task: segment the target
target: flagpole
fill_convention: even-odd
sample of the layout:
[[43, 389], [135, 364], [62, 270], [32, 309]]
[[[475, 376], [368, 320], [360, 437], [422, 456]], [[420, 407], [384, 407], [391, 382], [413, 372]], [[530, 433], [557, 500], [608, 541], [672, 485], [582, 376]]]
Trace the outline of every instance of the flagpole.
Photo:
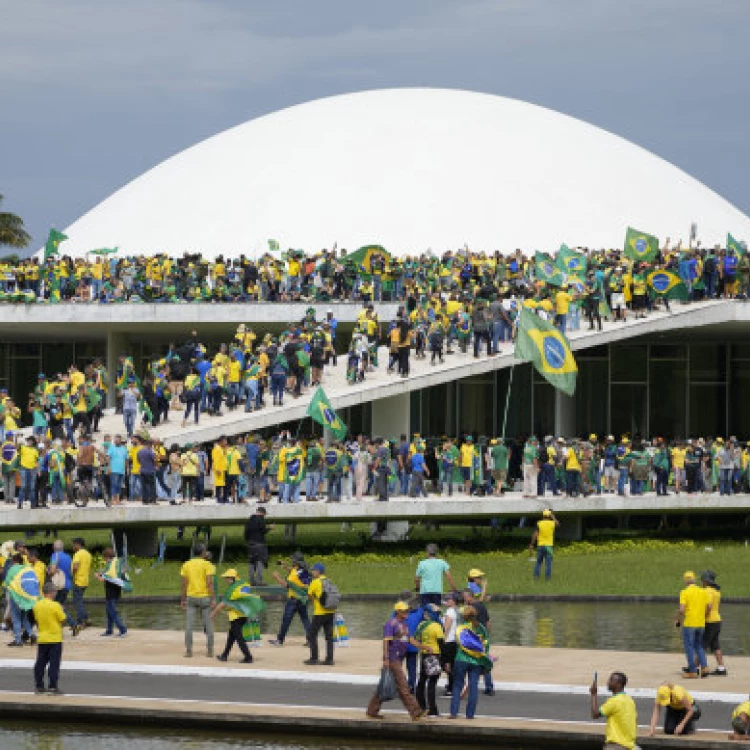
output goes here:
[[502, 432], [501, 436], [504, 441], [505, 435], [509, 405], [511, 391], [513, 379], [513, 375], [515, 367], [515, 364], [512, 364], [510, 371], [509, 382], [506, 395], [506, 400], [503, 419]]

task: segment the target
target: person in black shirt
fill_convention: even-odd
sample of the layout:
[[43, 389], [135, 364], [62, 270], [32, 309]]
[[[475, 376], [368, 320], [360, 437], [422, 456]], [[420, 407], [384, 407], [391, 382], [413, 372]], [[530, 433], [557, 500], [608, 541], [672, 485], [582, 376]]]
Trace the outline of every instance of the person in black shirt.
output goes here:
[[269, 526], [266, 522], [266, 508], [261, 506], [256, 508], [254, 514], [250, 516], [245, 525], [244, 537], [248, 545], [249, 569], [249, 579], [252, 586], [263, 586], [263, 572], [268, 563], [269, 556], [265, 538], [268, 532], [274, 528], [273, 524]]
[[[113, 635], [115, 626], [118, 628], [120, 637], [126, 636], [127, 628], [120, 617], [118, 612], [117, 605], [122, 593], [122, 587], [105, 579], [103, 573], [97, 573], [96, 576], [99, 580], [104, 582], [105, 590], [105, 602], [107, 622], [106, 631], [101, 635], [108, 636]], [[108, 547], [103, 551], [104, 567], [105, 573], [109, 567], [111, 562], [115, 559], [115, 554], [112, 547]]]

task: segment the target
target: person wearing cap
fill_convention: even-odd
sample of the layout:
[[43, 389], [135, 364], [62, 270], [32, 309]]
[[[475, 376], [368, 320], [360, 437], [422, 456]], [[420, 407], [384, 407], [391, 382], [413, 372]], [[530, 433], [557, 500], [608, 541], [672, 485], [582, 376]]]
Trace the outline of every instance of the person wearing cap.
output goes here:
[[685, 679], [695, 679], [699, 677], [707, 677], [709, 673], [703, 642], [703, 638], [709, 604], [709, 596], [704, 588], [697, 586], [695, 573], [691, 571], [686, 571], [683, 576], [685, 587], [680, 593], [678, 614], [676, 620], [676, 627], [682, 626], [683, 645], [688, 666], [682, 670]]
[[312, 578], [302, 551], [296, 551], [290, 558], [291, 565], [280, 559], [278, 564], [287, 572], [284, 579], [276, 570], [272, 574], [275, 580], [287, 589], [287, 597], [277, 638], [268, 640], [271, 646], [283, 646], [287, 633], [295, 615], [298, 615], [304, 629], [306, 641], [309, 637], [310, 625], [307, 606], [308, 602], [308, 591]]
[[636, 744], [638, 727], [637, 720], [637, 709], [634, 699], [625, 693], [625, 688], [627, 684], [627, 677], [623, 672], [615, 671], [608, 677], [607, 688], [613, 695], [599, 708], [597, 699], [598, 687], [595, 679], [590, 688], [590, 703], [592, 719], [607, 718], [604, 750], [637, 750]]
[[712, 651], [717, 661], [717, 668], [710, 673], [716, 676], [727, 676], [727, 670], [724, 664], [723, 655], [720, 644], [720, 635], [722, 620], [720, 612], [721, 588], [716, 581], [716, 575], [714, 571], [708, 570], [701, 573], [701, 583], [708, 597], [708, 608], [703, 638], [703, 647], [706, 652]]
[[487, 579], [484, 572], [477, 568], [472, 568], [468, 574], [468, 587], [472, 592], [475, 600], [483, 602], [486, 600]]
[[750, 741], [750, 699], [740, 704], [733, 710], [731, 723], [733, 732], [728, 735], [729, 740], [740, 741]]
[[618, 471], [616, 466], [618, 449], [613, 435], [608, 435], [606, 441], [603, 452], [605, 487], [606, 492], [611, 493], [615, 493], [618, 475]]
[[76, 625], [83, 628], [91, 625], [84, 601], [84, 596], [90, 581], [92, 558], [90, 553], [85, 547], [85, 540], [79, 536], [72, 540], [73, 553], [71, 570], [72, 576], [72, 594], [73, 602], [76, 612]]
[[[243, 632], [243, 628], [249, 619], [225, 601], [220, 601], [211, 611], [212, 621], [220, 611], [226, 609], [229, 622], [229, 630], [224, 650], [215, 658], [222, 662], [226, 662], [233, 646], [236, 643], [243, 656], [241, 663], [253, 663], [253, 658], [247, 646]], [[239, 581], [238, 573], [233, 567], [223, 573], [221, 577], [231, 586]]]
[[426, 548], [427, 557], [419, 562], [415, 572], [415, 590], [419, 593], [421, 605], [431, 603], [439, 605], [442, 599], [443, 587], [443, 575], [447, 580], [452, 590], [457, 588], [450, 569], [450, 565], [444, 560], [438, 557], [438, 548], [436, 544], [429, 543]]
[[536, 562], [534, 568], [533, 576], [535, 580], [539, 579], [541, 570], [542, 563], [545, 562], [545, 577], [548, 582], [551, 578], [552, 570], [554, 539], [555, 530], [561, 525], [555, 517], [551, 509], [544, 509], [541, 520], [537, 522], [537, 527], [532, 536], [529, 548], [532, 552], [536, 545], [537, 551]]
[[669, 682], [664, 682], [657, 690], [648, 735], [654, 737], [662, 706], [665, 710], [664, 733], [668, 735], [682, 735], [691, 734], [696, 731], [695, 725], [701, 715], [700, 709], [686, 689], [679, 685]]
[[504, 494], [509, 462], [509, 451], [502, 437], [490, 441], [490, 448], [489, 453], [491, 461], [491, 469], [495, 495], [500, 495]]
[[460, 448], [460, 471], [464, 486], [464, 491], [467, 495], [471, 494], [472, 480], [472, 472], [474, 457], [474, 445], [472, 435], [467, 435]]
[[[383, 669], [390, 672], [394, 680], [399, 697], [414, 722], [418, 721], [427, 715], [427, 711], [420, 708], [419, 704], [410, 691], [403, 669], [403, 663], [406, 653], [406, 646], [410, 643], [420, 651], [428, 652], [431, 648], [409, 636], [408, 628], [406, 622], [410, 609], [408, 603], [404, 601], [398, 601], [394, 607], [394, 614], [385, 624], [383, 630]], [[366, 709], [367, 718], [382, 719], [384, 715], [380, 711], [383, 702], [376, 689]]]
[[215, 604], [216, 597], [214, 585], [215, 566], [208, 560], [208, 553], [204, 545], [200, 544], [195, 547], [194, 556], [182, 565], [180, 572], [181, 580], [181, 607], [186, 610], [185, 637], [185, 657], [190, 658], [193, 654], [193, 623], [196, 617], [200, 617], [206, 636], [207, 656], [213, 657], [214, 635], [213, 622], [211, 616], [211, 611]]
[[313, 616], [308, 635], [308, 641], [310, 649], [310, 658], [303, 663], [310, 665], [319, 665], [318, 632], [323, 629], [326, 645], [326, 658], [321, 664], [334, 666], [334, 654], [333, 631], [335, 614], [336, 610], [325, 606], [322, 602], [324, 591], [323, 583], [327, 578], [325, 574], [325, 565], [317, 562], [312, 568], [312, 580], [308, 589], [308, 595], [313, 603]]
[[421, 652], [419, 679], [416, 688], [415, 695], [422, 711], [427, 709], [430, 716], [439, 716], [436, 700], [436, 690], [437, 682], [442, 671], [442, 658], [445, 636], [441, 622], [441, 611], [439, 605], [429, 604], [423, 608], [423, 619], [416, 628], [414, 639], [431, 650]]

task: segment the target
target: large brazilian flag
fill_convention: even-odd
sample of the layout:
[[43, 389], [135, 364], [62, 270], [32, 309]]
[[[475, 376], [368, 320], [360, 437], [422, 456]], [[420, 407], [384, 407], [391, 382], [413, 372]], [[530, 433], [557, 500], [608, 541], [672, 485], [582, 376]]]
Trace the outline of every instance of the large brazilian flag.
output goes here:
[[553, 286], [562, 286], [566, 281], [566, 274], [561, 271], [553, 260], [546, 253], [535, 252], [534, 261], [537, 279]]
[[726, 248], [727, 253], [733, 250], [737, 255], [739, 257], [743, 256], [745, 252], [745, 249], [741, 243], [734, 238], [733, 238], [731, 234], [727, 233]]
[[514, 354], [516, 358], [531, 361], [539, 373], [556, 388], [571, 396], [575, 393], [577, 374], [577, 365], [565, 336], [550, 323], [542, 319], [526, 308], [522, 308], [519, 320], [518, 331]]
[[9, 569], [4, 585], [9, 595], [19, 608], [26, 611], [31, 610], [36, 603], [40, 600], [41, 596], [39, 581], [34, 570], [30, 567], [24, 565], [16, 564]]
[[265, 610], [266, 604], [260, 597], [253, 593], [251, 585], [245, 582], [237, 581], [227, 589], [222, 600], [226, 606], [235, 610], [245, 617], [252, 618], [256, 617]]
[[676, 274], [670, 271], [664, 270], [657, 270], [647, 275], [647, 284], [657, 295], [671, 299], [686, 301], [689, 299], [689, 292], [686, 286], [680, 277]]
[[564, 244], [562, 244], [556, 256], [556, 264], [565, 274], [575, 276], [586, 276], [588, 260], [584, 254], [573, 251]]
[[315, 421], [330, 430], [338, 440], [343, 440], [346, 436], [348, 430], [346, 426], [338, 416], [327, 398], [322, 386], [318, 386], [316, 391], [312, 398], [307, 410], [307, 414]]
[[626, 234], [624, 252], [627, 257], [635, 261], [650, 262], [655, 258], [659, 250], [659, 240], [654, 236], [629, 227], [628, 226]]

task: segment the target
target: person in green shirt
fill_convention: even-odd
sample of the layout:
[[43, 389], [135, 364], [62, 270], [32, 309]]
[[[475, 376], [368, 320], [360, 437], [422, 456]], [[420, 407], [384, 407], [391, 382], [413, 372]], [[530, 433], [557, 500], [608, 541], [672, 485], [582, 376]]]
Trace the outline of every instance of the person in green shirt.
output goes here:
[[442, 495], [443, 486], [446, 486], [448, 496], [452, 496], [453, 492], [454, 475], [459, 463], [460, 453], [458, 449], [452, 440], [448, 439], [443, 444], [442, 450], [439, 457], [440, 465], [440, 479], [439, 490]]
[[668, 495], [667, 488], [670, 464], [669, 459], [669, 453], [662, 438], [657, 439], [656, 450], [653, 459], [653, 465], [656, 476], [656, 496], [664, 496]]
[[325, 451], [324, 458], [325, 471], [328, 481], [328, 498], [327, 502], [338, 502], [341, 498], [343, 463], [343, 454], [338, 445], [334, 443]]
[[307, 447], [306, 464], [307, 475], [306, 480], [306, 499], [309, 501], [317, 501], [321, 483], [323, 462], [323, 453], [318, 440], [313, 439]]
[[478, 701], [478, 684], [481, 673], [492, 668], [492, 662], [489, 656], [489, 637], [487, 631], [483, 625], [479, 623], [477, 609], [470, 604], [463, 607], [462, 615], [464, 623], [458, 626], [456, 633], [457, 652], [453, 665], [454, 683], [450, 705], [450, 719], [457, 719], [464, 684], [468, 680], [468, 692], [466, 712], [466, 719], [473, 719], [475, 714]]
[[494, 485], [494, 494], [499, 495], [504, 494], [504, 489], [508, 471], [509, 451], [502, 438], [490, 440], [490, 446], [491, 468]]
[[523, 497], [528, 498], [533, 498], [537, 497], [538, 459], [539, 450], [537, 437], [532, 436], [527, 441], [524, 447], [523, 454]]

